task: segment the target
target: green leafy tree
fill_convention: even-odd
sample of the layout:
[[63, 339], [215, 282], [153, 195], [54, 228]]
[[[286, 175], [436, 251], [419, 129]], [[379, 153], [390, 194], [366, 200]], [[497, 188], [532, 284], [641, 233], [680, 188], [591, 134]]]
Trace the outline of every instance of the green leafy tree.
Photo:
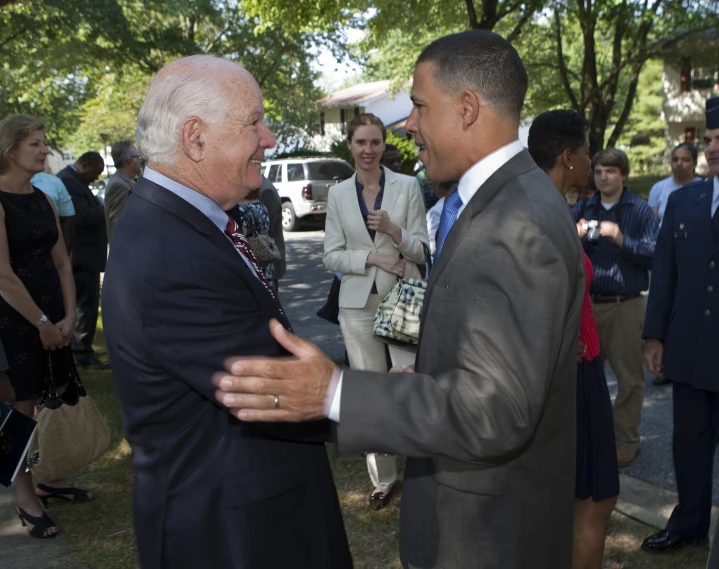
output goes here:
[[167, 62], [178, 57], [195, 54], [212, 54], [240, 62], [256, 77], [265, 97], [267, 120], [282, 143], [297, 146], [311, 120], [312, 103], [322, 95], [314, 85], [317, 74], [312, 68], [312, 55], [322, 46], [329, 46], [337, 53], [342, 53], [344, 36], [338, 29], [338, 21], [331, 24], [322, 19], [306, 23], [302, 28], [271, 25], [262, 20], [260, 8], [270, 6], [271, 2], [238, 2], [234, 0], [86, 0], [50, 1], [29, 0], [22, 3], [11, 3], [1, 9], [0, 51], [5, 62], [0, 69], [0, 110], [3, 114], [33, 110], [55, 128], [54, 137], [58, 145], [70, 140], [84, 148], [99, 142], [101, 133], [125, 138], [133, 132], [137, 114], [150, 77]]

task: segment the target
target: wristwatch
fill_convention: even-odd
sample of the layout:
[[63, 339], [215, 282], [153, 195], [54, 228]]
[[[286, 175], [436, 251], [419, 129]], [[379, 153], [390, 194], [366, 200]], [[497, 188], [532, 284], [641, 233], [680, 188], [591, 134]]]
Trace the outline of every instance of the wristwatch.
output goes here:
[[42, 324], [48, 323], [49, 321], [48, 317], [43, 313], [38, 321], [35, 326], [39, 328]]

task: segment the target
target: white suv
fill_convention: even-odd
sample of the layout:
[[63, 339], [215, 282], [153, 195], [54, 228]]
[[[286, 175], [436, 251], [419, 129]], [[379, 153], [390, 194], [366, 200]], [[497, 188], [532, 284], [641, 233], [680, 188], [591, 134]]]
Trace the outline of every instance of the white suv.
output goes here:
[[294, 231], [299, 228], [301, 219], [311, 219], [323, 222], [326, 216], [327, 195], [331, 186], [352, 176], [355, 172], [345, 160], [331, 158], [289, 158], [268, 161], [263, 163], [263, 175], [271, 181], [277, 189], [282, 201], [282, 226], [285, 231]]

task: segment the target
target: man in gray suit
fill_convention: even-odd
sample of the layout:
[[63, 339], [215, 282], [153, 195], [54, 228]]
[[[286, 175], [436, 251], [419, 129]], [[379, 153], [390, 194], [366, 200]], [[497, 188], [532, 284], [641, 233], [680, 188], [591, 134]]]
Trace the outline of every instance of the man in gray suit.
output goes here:
[[571, 566], [575, 457], [575, 387], [579, 326], [584, 284], [581, 246], [567, 204], [518, 141], [518, 127], [528, 74], [514, 48], [497, 34], [475, 30], [440, 38], [425, 49], [417, 61], [412, 90], [413, 110], [405, 128], [414, 134], [429, 179], [439, 182], [460, 179], [457, 191], [446, 201], [438, 234], [438, 255], [429, 280], [415, 370], [393, 375], [345, 370], [343, 374], [316, 346], [290, 335], [275, 321], [269, 325], [277, 340], [297, 357], [291, 360], [239, 359], [230, 362], [229, 373], [217, 374], [218, 399], [244, 421], [301, 421], [328, 417], [337, 422], [340, 453], [378, 452], [407, 455], [400, 519], [400, 556], [405, 569], [567, 569]]
[[116, 171], [109, 179], [105, 193], [105, 212], [108, 240], [111, 244], [115, 227], [134, 185], [135, 178], [140, 174], [142, 167], [140, 157], [136, 148], [130, 141], [121, 141], [112, 145], [111, 152]]

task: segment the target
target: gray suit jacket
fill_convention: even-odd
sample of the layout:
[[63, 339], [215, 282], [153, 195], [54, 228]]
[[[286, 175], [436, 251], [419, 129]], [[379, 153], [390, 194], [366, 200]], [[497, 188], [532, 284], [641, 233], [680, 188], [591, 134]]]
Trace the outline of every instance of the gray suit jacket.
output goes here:
[[269, 235], [275, 242], [281, 254], [281, 260], [274, 264], [274, 269], [275, 279], [278, 280], [284, 277], [286, 273], [286, 264], [285, 243], [282, 226], [282, 203], [278, 192], [270, 180], [263, 176], [263, 183], [260, 189], [259, 201], [264, 204], [268, 211], [270, 220]]
[[115, 227], [124, 208], [128, 198], [134, 185], [133, 181], [118, 170], [116, 173], [111, 176], [108, 182], [105, 193], [105, 212], [108, 240], [111, 243]]
[[400, 526], [400, 554], [404, 568], [439, 569], [567, 569], [571, 566], [575, 457], [576, 362], [584, 280], [581, 245], [568, 206], [550, 181], [524, 150], [492, 175], [469, 202], [450, 233], [430, 276], [415, 374], [388, 374], [348, 371], [344, 372], [338, 439], [341, 454], [368, 451], [407, 455]]

